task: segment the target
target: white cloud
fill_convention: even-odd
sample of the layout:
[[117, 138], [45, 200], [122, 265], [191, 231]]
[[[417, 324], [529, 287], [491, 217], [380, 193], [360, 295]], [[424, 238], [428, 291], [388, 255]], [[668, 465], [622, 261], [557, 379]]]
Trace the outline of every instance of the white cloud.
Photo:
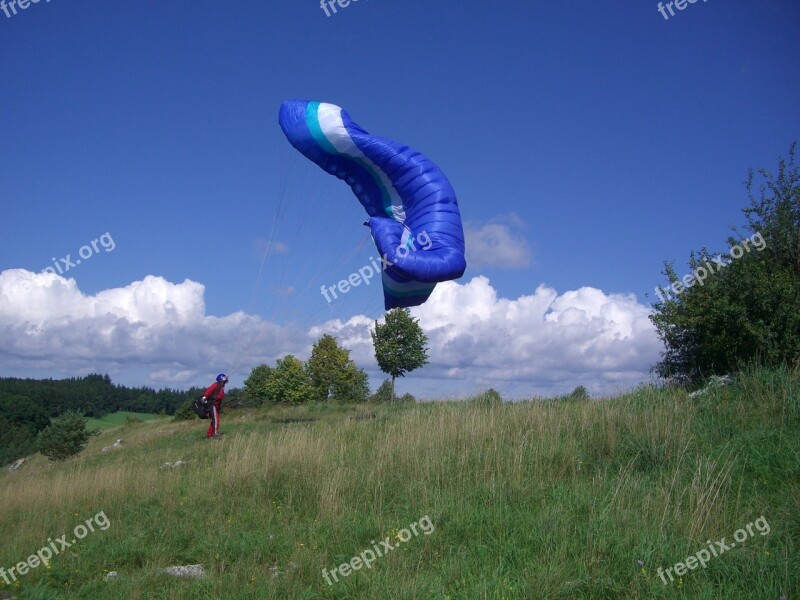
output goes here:
[[[305, 331], [289, 326], [280, 326], [241, 312], [221, 317], [205, 315], [204, 285], [188, 280], [178, 285], [152, 275], [122, 288], [106, 290], [91, 296], [80, 292], [74, 279], [16, 269], [0, 272], [0, 361], [5, 375], [37, 369], [51, 376], [106, 372], [122, 374], [144, 371], [155, 385], [187, 385], [209, 376], [209, 369], [229, 370], [232, 365], [243, 379], [253, 366], [290, 352], [306, 359], [312, 344], [323, 332], [335, 335], [357, 363], [369, 371], [375, 381], [383, 377], [376, 366], [370, 334], [374, 320], [364, 315], [324, 323]], [[522, 396], [564, 392], [582, 383], [594, 393], [614, 391], [648, 379], [648, 368], [658, 360], [661, 345], [648, 318], [649, 308], [638, 303], [634, 295], [608, 294], [589, 286], [560, 294], [542, 285], [534, 293], [513, 300], [499, 297], [487, 278], [479, 275], [466, 284], [440, 283], [427, 303], [411, 310], [428, 335], [430, 364], [413, 374], [412, 392], [433, 395], [455, 391], [466, 393], [491, 386], [511, 395]]]
[[467, 263], [474, 267], [494, 267], [506, 269], [514, 269], [528, 267], [531, 261], [531, 251], [527, 241], [520, 231], [526, 227], [524, 223], [514, 212], [507, 215], [502, 215], [482, 225], [466, 222], [464, 227]]
[[21, 269], [0, 272], [0, 357], [7, 374], [17, 369], [42, 369], [53, 373], [98, 371], [147, 370], [151, 380], [165, 384], [183, 384], [195, 376], [205, 377], [210, 365], [215, 369], [228, 369], [232, 363], [251, 364], [273, 357], [273, 352], [302, 352], [308, 345], [305, 334], [288, 327], [280, 327], [241, 312], [222, 317], [205, 315], [204, 285], [188, 280], [176, 285], [160, 277], [148, 276], [125, 287], [107, 290], [91, 296], [82, 293], [74, 280], [48, 273], [37, 274]]

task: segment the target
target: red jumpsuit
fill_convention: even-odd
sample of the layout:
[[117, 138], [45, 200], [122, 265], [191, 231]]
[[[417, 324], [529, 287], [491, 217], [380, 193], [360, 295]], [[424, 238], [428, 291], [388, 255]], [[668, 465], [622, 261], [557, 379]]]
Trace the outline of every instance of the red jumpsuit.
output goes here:
[[223, 383], [215, 382], [204, 391], [204, 396], [210, 400], [212, 396], [219, 387], [219, 390], [211, 402], [211, 411], [210, 416], [211, 422], [207, 431], [206, 437], [214, 437], [219, 435], [219, 425], [221, 404], [225, 395]]

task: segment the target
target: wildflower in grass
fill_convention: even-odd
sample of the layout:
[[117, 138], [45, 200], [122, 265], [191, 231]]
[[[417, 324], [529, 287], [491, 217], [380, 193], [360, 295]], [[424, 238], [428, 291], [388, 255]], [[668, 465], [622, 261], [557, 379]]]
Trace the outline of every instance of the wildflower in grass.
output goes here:
[[643, 576], [647, 576], [647, 572], [643, 565], [644, 565], [644, 561], [637, 559], [636, 564], [640, 567], [640, 571]]

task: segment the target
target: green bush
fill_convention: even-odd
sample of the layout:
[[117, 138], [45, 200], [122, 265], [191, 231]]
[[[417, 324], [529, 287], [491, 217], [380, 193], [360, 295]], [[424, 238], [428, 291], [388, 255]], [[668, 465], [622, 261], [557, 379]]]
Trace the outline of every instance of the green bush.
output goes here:
[[579, 385], [569, 394], [569, 399], [574, 400], [589, 400], [590, 398], [589, 393], [583, 385]]
[[[792, 145], [788, 159], [780, 159], [776, 176], [762, 169], [758, 171], [763, 181], [757, 187], [752, 170], [746, 185], [751, 205], [744, 209], [749, 235], [738, 232], [727, 240], [731, 252], [711, 252], [705, 248], [690, 253], [689, 268], [683, 278], [671, 263], [666, 263], [664, 272], [669, 282], [667, 294], [657, 291], [660, 301], [655, 303], [650, 317], [665, 347], [661, 360], [653, 369], [663, 379], [696, 384], [713, 375], [726, 375], [752, 363], [774, 367], [800, 364], [800, 168], [794, 164], [796, 145]], [[715, 263], [715, 259], [726, 265], [722, 271]]]
[[37, 437], [39, 451], [50, 460], [57, 461], [63, 460], [79, 453], [83, 450], [92, 436], [99, 434], [97, 430], [87, 431], [87, 420], [79, 411], [67, 411], [54, 423], [40, 432]]
[[174, 420], [177, 421], [184, 421], [196, 419], [198, 417], [195, 413], [192, 408], [192, 401], [186, 401], [179, 406], [175, 411]]
[[479, 405], [484, 406], [493, 406], [502, 404], [503, 400], [501, 395], [497, 391], [491, 388], [485, 392], [473, 398], [473, 402]]
[[390, 403], [392, 400], [392, 385], [391, 381], [387, 379], [383, 381], [375, 393], [371, 395], [368, 401], [378, 403]]

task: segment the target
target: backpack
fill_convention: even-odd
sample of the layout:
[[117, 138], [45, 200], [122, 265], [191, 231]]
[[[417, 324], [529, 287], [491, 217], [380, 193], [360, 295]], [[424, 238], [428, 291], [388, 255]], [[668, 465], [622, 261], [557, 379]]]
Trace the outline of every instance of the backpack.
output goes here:
[[204, 401], [203, 397], [197, 398], [192, 405], [192, 409], [200, 419], [209, 419], [215, 397], [219, 391], [220, 387], [219, 383], [217, 383], [215, 388], [211, 394]]
[[192, 405], [192, 409], [197, 415], [201, 419], [206, 419], [210, 418], [210, 407], [207, 401], [203, 400], [202, 397], [195, 400]]

